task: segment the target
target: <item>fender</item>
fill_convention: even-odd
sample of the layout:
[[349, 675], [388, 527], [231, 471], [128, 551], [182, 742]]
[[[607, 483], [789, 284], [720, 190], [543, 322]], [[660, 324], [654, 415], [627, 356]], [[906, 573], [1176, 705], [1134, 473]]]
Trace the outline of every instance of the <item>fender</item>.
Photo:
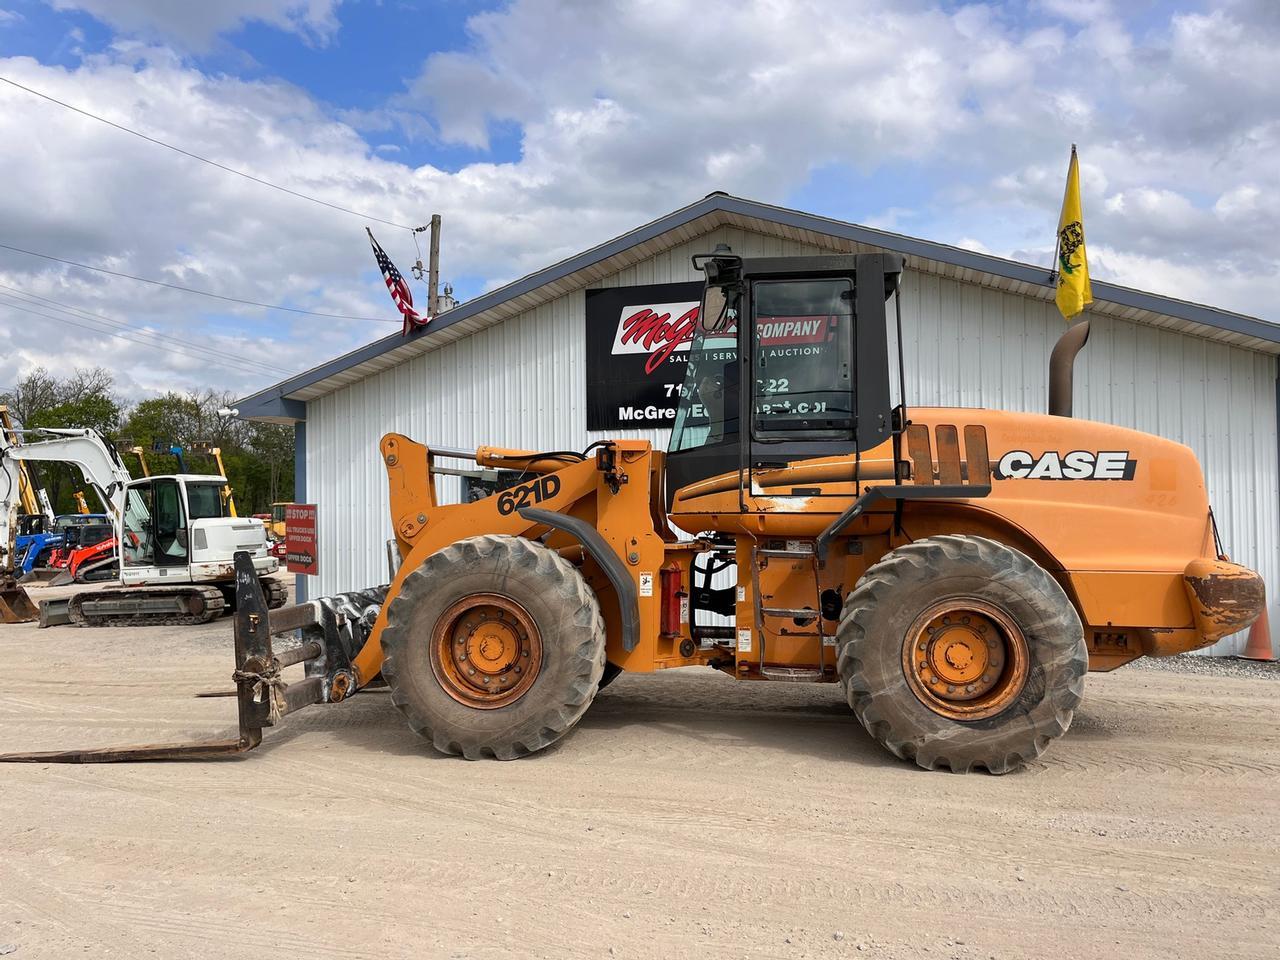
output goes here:
[[604, 572], [616, 593], [620, 609], [623, 648], [629, 652], [637, 647], [639, 640], [639, 619], [637, 587], [619, 558], [594, 526], [584, 520], [550, 510], [528, 507], [518, 511], [522, 518], [563, 532], [578, 540]]

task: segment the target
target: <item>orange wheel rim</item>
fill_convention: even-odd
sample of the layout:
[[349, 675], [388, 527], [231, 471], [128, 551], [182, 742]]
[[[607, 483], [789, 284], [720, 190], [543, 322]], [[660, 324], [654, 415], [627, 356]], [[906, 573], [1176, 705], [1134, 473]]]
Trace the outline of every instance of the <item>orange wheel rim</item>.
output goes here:
[[913, 693], [926, 707], [943, 716], [963, 722], [982, 719], [1001, 713], [1016, 700], [1025, 686], [1029, 664], [1028, 646], [1023, 632], [1004, 610], [978, 598], [951, 598], [932, 605], [917, 617], [905, 634], [902, 650], [903, 671]]
[[442, 688], [457, 702], [479, 709], [496, 709], [516, 702], [530, 689], [542, 667], [543, 647], [539, 630], [525, 609], [513, 600], [496, 594], [476, 594], [455, 602], [439, 618], [432, 633], [430, 650], [432, 669]]

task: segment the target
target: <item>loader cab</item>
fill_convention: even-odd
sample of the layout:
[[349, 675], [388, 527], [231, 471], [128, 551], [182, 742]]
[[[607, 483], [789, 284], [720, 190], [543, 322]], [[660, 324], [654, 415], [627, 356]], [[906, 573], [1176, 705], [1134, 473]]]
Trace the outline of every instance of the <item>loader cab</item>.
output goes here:
[[738, 472], [746, 488], [752, 470], [777, 467], [796, 460], [853, 453], [880, 445], [892, 435], [889, 354], [885, 302], [896, 288], [903, 258], [885, 254], [743, 259], [722, 245], [713, 254], [694, 256], [694, 265], [707, 277], [668, 450], [666, 486], [667, 509], [679, 488], [711, 477]]

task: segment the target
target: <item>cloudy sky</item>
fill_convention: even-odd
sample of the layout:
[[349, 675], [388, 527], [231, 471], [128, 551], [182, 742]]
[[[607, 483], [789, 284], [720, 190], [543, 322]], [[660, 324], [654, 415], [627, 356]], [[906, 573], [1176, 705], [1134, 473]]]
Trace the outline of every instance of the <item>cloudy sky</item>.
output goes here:
[[[362, 0], [0, 0], [0, 76], [264, 180], [380, 219], [413, 226], [444, 215], [443, 273], [464, 300], [717, 190], [1048, 265], [1070, 143], [1080, 143], [1087, 233], [1095, 276], [1280, 322], [1280, 104], [1280, 3], [1272, 1], [1030, 0], [1020, 3], [896, 0], [514, 0], [510, 2]], [[298, 199], [164, 149], [0, 82], [0, 244], [249, 300], [365, 319], [325, 318], [230, 304], [0, 249], [0, 388], [32, 366], [110, 365], [129, 397], [206, 385], [245, 393], [399, 328], [364, 235], [366, 223], [405, 272], [417, 255], [410, 232]]]

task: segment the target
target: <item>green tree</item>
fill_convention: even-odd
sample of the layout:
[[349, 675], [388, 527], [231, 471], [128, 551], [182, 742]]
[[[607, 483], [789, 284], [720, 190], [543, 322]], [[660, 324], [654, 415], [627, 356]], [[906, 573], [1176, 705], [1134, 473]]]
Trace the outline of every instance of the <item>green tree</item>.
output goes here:
[[[8, 405], [21, 426], [28, 429], [44, 427], [90, 427], [107, 437], [119, 428], [122, 412], [122, 400], [115, 394], [113, 375], [104, 368], [77, 369], [67, 378], [58, 378], [43, 368], [37, 368], [27, 374], [10, 390], [0, 394], [0, 402]], [[76, 467], [60, 464], [33, 464], [28, 467], [36, 483], [44, 488], [56, 513], [75, 512], [74, 492], [85, 488], [83, 478]], [[91, 506], [98, 507], [93, 498], [86, 490]]]
[[[293, 476], [293, 429], [285, 426], [253, 423], [218, 416], [217, 411], [234, 403], [234, 395], [209, 389], [197, 394], [169, 393], [139, 402], [130, 413], [122, 432], [131, 445], [143, 446], [152, 473], [177, 472], [177, 460], [167, 452], [172, 444], [182, 448], [189, 471], [201, 473], [218, 473], [215, 458], [195, 451], [199, 443], [220, 448], [226, 475], [234, 493], [239, 514], [268, 513], [273, 502], [292, 498]], [[126, 454], [126, 462], [132, 463], [134, 458]]]

